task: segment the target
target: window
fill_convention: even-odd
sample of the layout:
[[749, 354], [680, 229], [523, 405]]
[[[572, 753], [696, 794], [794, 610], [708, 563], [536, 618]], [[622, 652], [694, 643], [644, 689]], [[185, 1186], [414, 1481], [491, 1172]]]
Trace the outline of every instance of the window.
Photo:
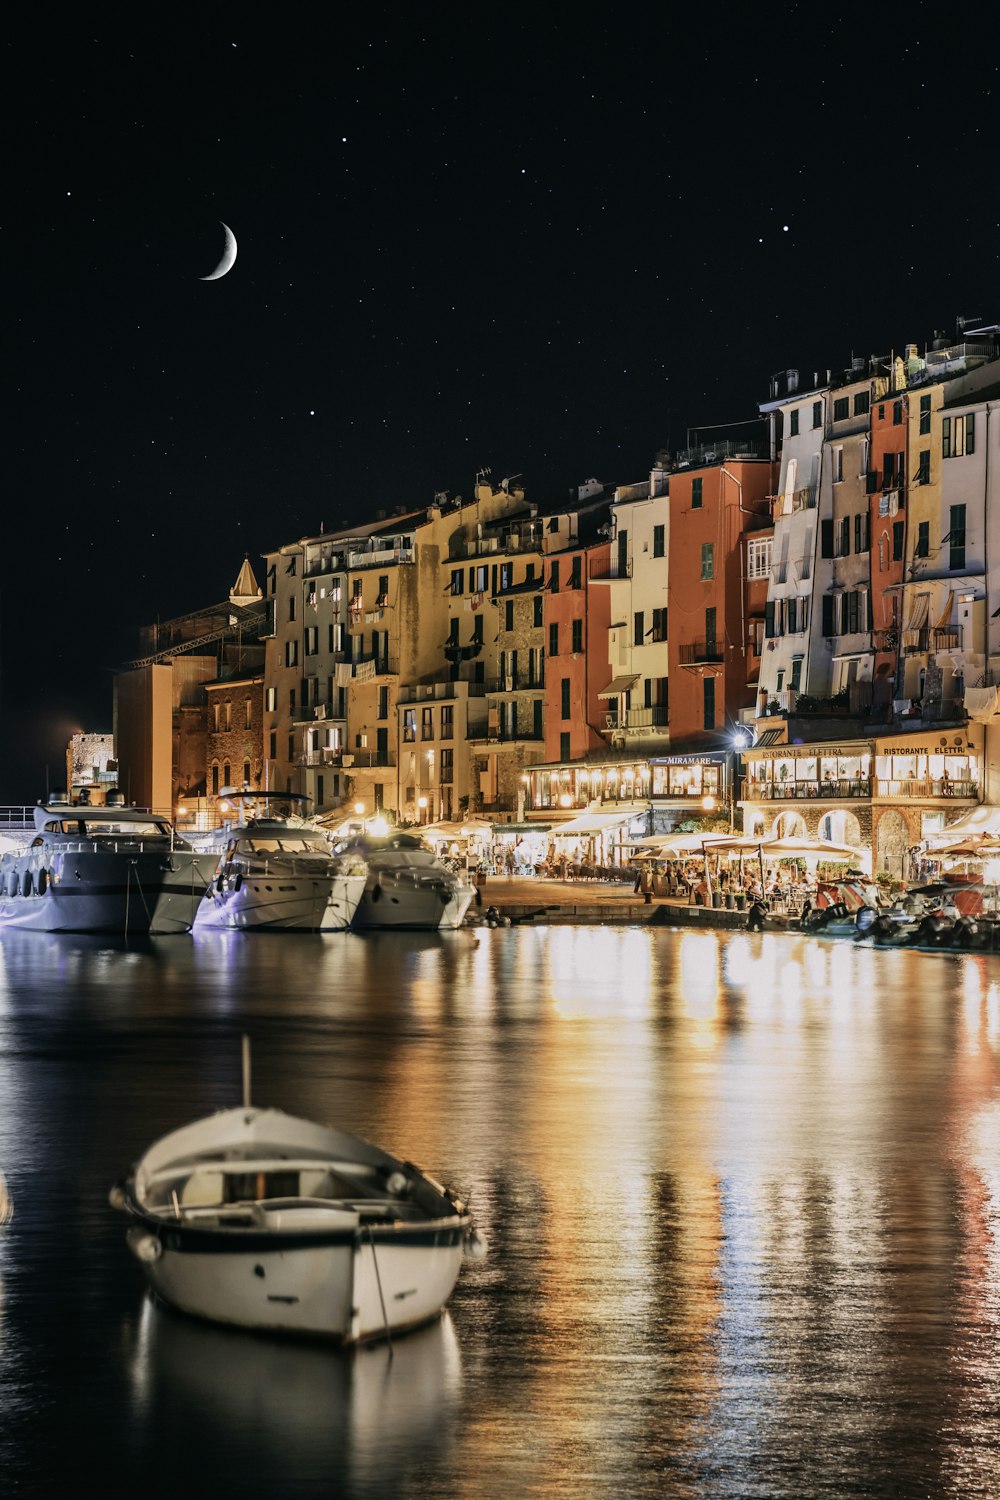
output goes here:
[[814, 402], [812, 406], [812, 425], [813, 429], [819, 428], [822, 424], [823, 402], [820, 400]]
[[950, 526], [948, 540], [950, 545], [949, 556], [949, 568], [953, 570], [958, 569], [964, 569], [966, 564], [966, 508], [964, 504], [950, 506]]
[[248, 730], [252, 728], [253, 722], [253, 704], [250, 698], [244, 699], [244, 728]]
[[460, 596], [464, 593], [464, 569], [456, 569], [451, 572], [451, 595]]
[[549, 580], [549, 587], [552, 592], [558, 592], [560, 587], [559, 580], [559, 573], [560, 569], [558, 560], [552, 560], [550, 563]]
[[769, 578], [773, 540], [769, 537], [765, 539], [748, 541], [747, 550], [747, 579], [758, 579]]
[[295, 743], [293, 734], [289, 734], [287, 748], [288, 752], [287, 757], [289, 761], [294, 761], [295, 757]]
[[272, 761], [277, 759], [277, 736], [276, 732], [271, 732], [269, 736], [269, 757]]
[[449, 621], [449, 633], [447, 645], [451, 647], [459, 646], [459, 622], [458, 617], [452, 617]]
[[919, 411], [919, 422], [918, 427], [919, 435], [929, 435], [931, 430], [931, 406], [932, 398], [930, 394], [920, 396]]
[[895, 521], [892, 528], [893, 549], [892, 553], [893, 561], [899, 561], [903, 559], [904, 541], [904, 523], [901, 521]]
[[834, 400], [833, 415], [833, 420], [836, 422], [846, 419], [850, 413], [850, 402], [848, 397], [841, 397]]
[[213, 762], [211, 769], [211, 789], [212, 795], [218, 795], [220, 785], [219, 770], [219, 766], [217, 762]]
[[840, 526], [840, 532], [838, 552], [838, 556], [845, 557], [850, 554], [850, 517], [845, 516], [841, 519]]
[[770, 600], [765, 603], [765, 637], [768, 639], [776, 638], [780, 633], [780, 621], [776, 619], [776, 601]]
[[286, 667], [298, 666], [298, 642], [295, 640], [287, 640], [285, 643], [285, 663]]
[[975, 416], [973, 412], [962, 416], [942, 419], [942, 454], [944, 458], [974, 454], [975, 448]]
[[294, 687], [289, 690], [289, 708], [290, 712], [294, 712], [296, 709], [296, 695], [297, 691]]
[[893, 425], [901, 425], [903, 421], [903, 405], [902, 401], [898, 400], [893, 403]]
[[551, 622], [549, 628], [549, 657], [555, 657], [559, 655], [559, 627], [557, 622]]
[[571, 623], [571, 650], [575, 655], [583, 651], [583, 623], [582, 619], [574, 619]]
[[929, 554], [929, 522], [925, 521], [921, 521], [918, 525], [918, 534], [914, 551], [915, 558], [927, 558]]
[[838, 601], [836, 595], [824, 594], [822, 601], [822, 634], [830, 638], [836, 634], [836, 606]]
[[317, 654], [319, 649], [318, 642], [318, 626], [313, 625], [306, 627], [304, 649], [306, 655], [313, 655]]
[[414, 709], [404, 709], [403, 716], [403, 739], [405, 743], [413, 743], [416, 739], [416, 715]]
[[832, 448], [831, 452], [832, 470], [832, 482], [836, 484], [843, 481], [843, 446], [839, 445]]
[[800, 691], [801, 683], [801, 673], [803, 661], [803, 657], [792, 657], [791, 674], [789, 681], [789, 687], [796, 692]]
[[694, 509], [702, 508], [703, 496], [703, 480], [700, 476], [692, 480], [692, 493], [691, 508]]
[[377, 719], [384, 720], [388, 718], [389, 704], [389, 690], [387, 686], [379, 686], [378, 690]]
[[421, 714], [421, 739], [424, 741], [433, 740], [434, 736], [433, 723], [433, 709], [429, 707], [423, 707]]
[[276, 711], [277, 699], [277, 689], [274, 687], [268, 687], [265, 691], [265, 708], [268, 712], [272, 712]]
[[703, 682], [703, 726], [705, 730], [715, 730], [715, 679], [711, 677], [704, 677]]
[[568, 721], [571, 717], [571, 679], [564, 677], [561, 681], [561, 718]]
[[448, 747], [440, 751], [440, 781], [444, 784], [451, 784], [454, 780], [454, 751]]
[[541, 595], [536, 595], [533, 600], [533, 626], [536, 628], [542, 628], [543, 624], [543, 600]]
[[500, 592], [506, 592], [513, 586], [513, 565], [510, 563], [503, 563], [500, 567]]
[[633, 646], [641, 646], [644, 642], [644, 612], [639, 611], [634, 613]]
[[654, 608], [652, 615], [652, 638], [654, 642], [662, 642], [667, 640], [667, 608]]
[[799, 432], [799, 408], [793, 408], [789, 415], [789, 436], [796, 436]]
[[569, 587], [575, 589], [581, 588], [582, 578], [581, 565], [582, 561], [580, 557], [577, 556], [572, 559], [570, 572]]
[[663, 557], [665, 554], [665, 525], [655, 525], [653, 529], [653, 554], [654, 558]]
[[712, 580], [714, 576], [714, 543], [708, 542], [701, 545], [701, 581], [707, 581]]
[[853, 409], [854, 415], [862, 415], [867, 414], [870, 408], [870, 394], [866, 391], [855, 393], [853, 401]]
[[454, 738], [454, 706], [451, 704], [444, 704], [441, 709], [441, 715], [440, 738], [443, 740], [450, 740]]
[[560, 759], [565, 762], [570, 760], [571, 756], [571, 735], [567, 732], [560, 732]]
[[378, 592], [376, 600], [376, 608], [384, 608], [388, 606], [389, 600], [389, 580], [388, 575], [380, 575], [378, 583]]
[[245, 760], [243, 764], [243, 785], [248, 788], [250, 783], [251, 775], [251, 764], [249, 760]]
[[512, 631], [514, 627], [514, 604], [512, 600], [507, 600], [505, 603], [505, 630]]
[[474, 619], [473, 624], [473, 630], [472, 643], [480, 645], [483, 643], [484, 635], [483, 618], [482, 614], [477, 614]]
[[866, 511], [856, 513], [854, 519], [854, 547], [855, 553], [860, 553], [868, 550], [870, 545], [870, 514]]
[[920, 450], [918, 458], [918, 466], [916, 476], [916, 483], [922, 485], [930, 484], [930, 449], [926, 450]]
[[227, 787], [232, 786], [230, 761], [223, 761], [222, 771], [223, 781], [223, 786]]
[[834, 557], [834, 523], [832, 519], [826, 518], [821, 521], [821, 558], [830, 558]]
[[288, 620], [291, 622], [295, 621], [296, 615], [296, 600], [294, 594], [289, 596]]
[[788, 598], [785, 602], [785, 622], [787, 633], [797, 633], [798, 629], [797, 618], [797, 598], [793, 596]]

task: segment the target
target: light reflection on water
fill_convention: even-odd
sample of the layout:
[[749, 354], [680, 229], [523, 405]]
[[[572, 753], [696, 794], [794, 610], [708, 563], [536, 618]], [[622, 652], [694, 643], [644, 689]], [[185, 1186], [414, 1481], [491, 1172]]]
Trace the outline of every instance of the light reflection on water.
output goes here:
[[[132, 944], [8, 933], [0, 944], [0, 1157], [18, 1212], [0, 1236], [0, 1429], [12, 1493], [55, 1493], [65, 1450], [85, 1472], [113, 1433], [150, 1494], [175, 1493], [178, 1455], [203, 1492], [255, 1494], [550, 1495], [992, 1495], [1000, 1491], [994, 1427], [1000, 1396], [1000, 961], [980, 956], [918, 955], [787, 937], [629, 929], [526, 928], [449, 934], [300, 937], [224, 934]], [[148, 1304], [105, 1195], [112, 1180], [157, 1134], [239, 1097], [239, 1034], [253, 1035], [255, 1098], [357, 1131], [416, 1161], [469, 1196], [492, 1253], [463, 1272], [447, 1320], [396, 1348], [353, 1355], [268, 1341], [192, 1323]], [[63, 1452], [45, 1440], [58, 1420]]]

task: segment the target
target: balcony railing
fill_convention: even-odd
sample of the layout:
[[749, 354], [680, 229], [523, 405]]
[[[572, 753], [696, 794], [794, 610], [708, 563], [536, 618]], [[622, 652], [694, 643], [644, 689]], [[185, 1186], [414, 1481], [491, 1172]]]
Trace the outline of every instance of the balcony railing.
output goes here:
[[922, 653], [930, 651], [956, 651], [961, 649], [961, 632], [958, 628], [926, 626], [916, 630], [903, 629], [902, 640], [904, 651], [908, 653]]
[[815, 490], [807, 486], [795, 490], [791, 492], [767, 496], [773, 518], [816, 508]]
[[666, 728], [668, 724], [668, 708], [664, 706], [652, 706], [629, 709], [625, 714], [623, 727], [628, 730], [643, 730], [653, 728]]
[[630, 556], [624, 559], [615, 556], [609, 559], [601, 560], [595, 560], [591, 567], [589, 575], [589, 581], [627, 578], [632, 576], [632, 560]]
[[978, 783], [968, 780], [953, 779], [943, 783], [940, 779], [904, 779], [880, 780], [876, 783], [878, 797], [895, 798], [899, 797], [922, 798], [955, 798], [978, 799], [979, 793]]
[[679, 647], [679, 659], [682, 665], [723, 663], [724, 659], [724, 643], [717, 640], [702, 640], [691, 643], [683, 644]]
[[485, 685], [487, 694], [491, 695], [518, 692], [542, 691], [545, 687], [544, 673], [536, 674], [518, 672], [487, 680]]
[[749, 781], [745, 784], [744, 795], [748, 801], [770, 800], [793, 801], [816, 799], [842, 799], [872, 796], [872, 778], [858, 777], [838, 780], [810, 781], [789, 780], [782, 782], [761, 782]]

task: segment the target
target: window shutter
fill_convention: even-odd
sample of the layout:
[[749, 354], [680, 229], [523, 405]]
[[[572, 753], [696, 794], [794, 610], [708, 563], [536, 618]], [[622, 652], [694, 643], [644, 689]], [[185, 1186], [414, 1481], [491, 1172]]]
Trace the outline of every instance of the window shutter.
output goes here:
[[774, 614], [775, 606], [774, 601], [768, 601], [765, 605], [765, 636], [770, 639], [774, 637], [775, 633], [774, 624]]
[[837, 633], [835, 622], [835, 608], [836, 600], [834, 595], [824, 594], [822, 602], [822, 632], [824, 636], [832, 637]]
[[821, 557], [826, 558], [832, 558], [834, 554], [834, 523], [832, 519], [824, 519], [821, 523]]

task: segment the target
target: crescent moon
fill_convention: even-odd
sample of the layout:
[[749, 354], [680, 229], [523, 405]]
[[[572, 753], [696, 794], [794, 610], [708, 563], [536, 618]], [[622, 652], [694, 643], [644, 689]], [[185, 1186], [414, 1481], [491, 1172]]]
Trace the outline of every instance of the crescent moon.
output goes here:
[[226, 239], [222, 256], [217, 266], [209, 276], [198, 278], [207, 281], [219, 279], [228, 273], [234, 264], [237, 256], [237, 243], [234, 234], [226, 224], [220, 221], [225, 232]]

